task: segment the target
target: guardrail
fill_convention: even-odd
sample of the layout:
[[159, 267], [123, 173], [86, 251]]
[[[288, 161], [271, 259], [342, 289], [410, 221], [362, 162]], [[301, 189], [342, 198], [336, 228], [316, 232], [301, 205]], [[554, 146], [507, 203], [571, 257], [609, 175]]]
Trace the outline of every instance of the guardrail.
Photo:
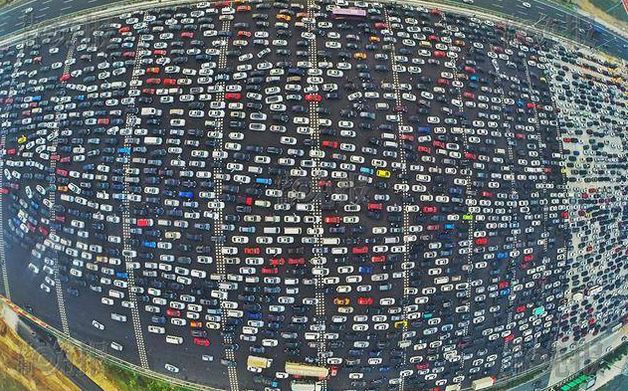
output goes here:
[[162, 374], [149, 369], [145, 369], [137, 365], [121, 359], [93, 347], [77, 339], [70, 337], [54, 327], [46, 323], [9, 300], [4, 296], [0, 294], [0, 300], [12, 310], [20, 316], [26, 318], [37, 326], [43, 329], [57, 338], [73, 344], [82, 350], [98, 358], [126, 369], [131, 370], [149, 378], [167, 382], [171, 384], [199, 391], [226, 391], [221, 389], [201, 385]]

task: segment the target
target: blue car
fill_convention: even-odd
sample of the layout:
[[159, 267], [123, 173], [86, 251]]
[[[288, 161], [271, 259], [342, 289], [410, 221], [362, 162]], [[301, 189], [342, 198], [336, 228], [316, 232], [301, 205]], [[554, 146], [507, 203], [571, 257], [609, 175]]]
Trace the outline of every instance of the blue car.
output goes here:
[[360, 265], [358, 270], [360, 274], [371, 274], [373, 271], [373, 266], [369, 265], [362, 265], [361, 267]]
[[150, 248], [156, 248], [156, 242], [154, 241], [143, 241], [142, 245], [145, 247]]
[[273, 183], [271, 178], [256, 178], [255, 181], [257, 184], [272, 185], [272, 183]]

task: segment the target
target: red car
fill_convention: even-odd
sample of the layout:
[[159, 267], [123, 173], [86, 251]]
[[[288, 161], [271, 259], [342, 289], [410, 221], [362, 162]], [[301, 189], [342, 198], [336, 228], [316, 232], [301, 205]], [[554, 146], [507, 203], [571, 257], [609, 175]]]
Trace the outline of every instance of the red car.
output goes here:
[[158, 55], [165, 56], [167, 53], [167, 51], [163, 49], [155, 49], [157, 50], [153, 50], [153, 55]]
[[161, 84], [161, 79], [159, 78], [150, 78], [146, 80], [147, 85], [148, 84], [157, 85]]
[[438, 212], [438, 208], [434, 206], [425, 206], [422, 208], [422, 212], [425, 213], [429, 214], [436, 213]]
[[382, 263], [386, 261], [386, 256], [384, 255], [376, 255], [378, 256], [373, 256], [371, 257], [371, 261], [374, 263]]
[[443, 51], [439, 50], [435, 50], [433, 53], [433, 56], [437, 58], [442, 58], [446, 57], [446, 53]]
[[479, 237], [481, 238], [476, 238], [475, 241], [476, 245], [487, 245], [488, 243], [488, 239], [485, 237]]
[[301, 258], [288, 258], [288, 264], [291, 265], [305, 265], [305, 260], [302, 256]]
[[262, 267], [262, 274], [278, 274], [279, 271], [277, 267]]
[[240, 37], [245, 37], [247, 38], [252, 36], [252, 33], [248, 31], [245, 31], [241, 30], [237, 32], [237, 36]]
[[152, 225], [152, 221], [151, 219], [147, 219], [143, 218], [137, 220], [137, 226], [140, 227], [147, 227]]
[[383, 204], [381, 203], [368, 203], [367, 207], [369, 211], [370, 210], [383, 210]]
[[177, 84], [177, 83], [176, 79], [172, 79], [168, 78], [163, 80], [163, 84], [167, 86], [176, 86]]
[[283, 258], [271, 258], [270, 262], [272, 266], [281, 266], [285, 264], [285, 259]]
[[123, 33], [130, 32], [131, 30], [129, 26], [122, 26], [124, 27], [120, 27], [118, 31], [120, 32], [118, 33]]
[[62, 82], [65, 82], [71, 79], [71, 75], [70, 74], [66, 72], [67, 73], [63, 73], [59, 80]]
[[244, 250], [245, 255], [258, 255], [261, 253], [261, 249], [258, 247], [245, 247]]
[[188, 39], [194, 38], [194, 34], [193, 32], [189, 32], [185, 31], [187, 32], [183, 32], [180, 34], [181, 38], [190, 38]]
[[329, 180], [319, 180], [318, 182], [318, 186], [321, 187], [329, 187], [333, 186], [333, 182]]
[[196, 337], [194, 338], [193, 339], [193, 343], [199, 346], [209, 347], [210, 345], [210, 341], [206, 338], [200, 338]]
[[241, 94], [239, 93], [229, 93], [225, 94], [225, 99], [229, 101], [239, 101], [241, 98]]
[[322, 140], [322, 147], [324, 147], [336, 149], [339, 147], [339, 143], [335, 141], [324, 140], [323, 142]]
[[374, 301], [373, 298], [361, 297], [359, 297], [357, 301], [358, 304], [361, 305], [373, 305]]
[[328, 224], [337, 224], [341, 223], [341, 218], [338, 216], [328, 216], [324, 218], [325, 223]]
[[368, 253], [369, 249], [369, 247], [367, 246], [363, 246], [361, 247], [353, 247], [352, 250], [352, 254], [364, 254]]
[[178, 310], [172, 308], [168, 308], [166, 312], [166, 315], [172, 317], [179, 317], [181, 316], [181, 312]]
[[306, 94], [305, 96], [305, 100], [309, 102], [321, 102], [322, 100], [322, 96], [319, 94]]

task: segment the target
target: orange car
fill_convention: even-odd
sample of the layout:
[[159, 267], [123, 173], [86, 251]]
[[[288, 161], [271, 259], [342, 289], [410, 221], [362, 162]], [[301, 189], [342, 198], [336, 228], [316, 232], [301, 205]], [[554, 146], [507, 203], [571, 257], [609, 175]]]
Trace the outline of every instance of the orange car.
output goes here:
[[158, 74], [160, 71], [160, 67], [149, 67], [146, 69], [146, 73], [149, 74]]
[[252, 10], [250, 5], [239, 5], [236, 9], [237, 12], [244, 12]]

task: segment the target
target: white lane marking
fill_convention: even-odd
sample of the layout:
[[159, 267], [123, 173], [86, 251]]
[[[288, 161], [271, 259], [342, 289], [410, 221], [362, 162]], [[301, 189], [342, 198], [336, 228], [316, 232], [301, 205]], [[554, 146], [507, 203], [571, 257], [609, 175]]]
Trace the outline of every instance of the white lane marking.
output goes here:
[[[310, 120], [310, 129], [312, 140], [312, 146], [310, 151], [314, 153], [313, 161], [314, 163], [311, 169], [310, 184], [313, 195], [312, 205], [313, 209], [311, 213], [315, 216], [313, 227], [316, 231], [314, 244], [311, 250], [318, 249], [312, 254], [311, 263], [315, 260], [324, 260], [323, 246], [323, 225], [322, 227], [321, 189], [318, 183], [318, 177], [320, 173], [320, 138], [319, 115], [318, 111], [319, 103], [312, 100], [309, 104], [308, 112]], [[318, 364], [324, 366], [326, 363], [327, 349], [325, 337], [325, 315], [326, 311], [323, 279], [323, 275], [316, 273], [315, 282], [315, 304], [316, 322], [319, 329], [317, 331], [317, 356]], [[317, 44], [316, 34], [313, 34], [308, 46], [308, 59], [313, 69], [318, 69]], [[313, 29], [316, 25], [315, 19], [318, 6], [315, 0], [308, 0], [307, 5], [308, 20], [307, 27], [309, 33], [313, 33]], [[318, 382], [322, 391], [327, 391], [327, 380], [324, 379]], [[319, 262], [315, 262], [313, 269], [320, 267]]]
[[[410, 221], [409, 206], [407, 202], [409, 198], [407, 174], [407, 167], [406, 152], [402, 145], [401, 137], [403, 133], [404, 123], [403, 110], [397, 110], [397, 140], [399, 144], [397, 151], [401, 165], [401, 183], [403, 187], [402, 194], [402, 226], [403, 254], [402, 265], [406, 264], [409, 260], [409, 249], [412, 245], [410, 238]], [[395, 105], [399, 108], [403, 106], [402, 95], [400, 84], [399, 71], [394, 44], [390, 51], [390, 60], [395, 98]], [[407, 362], [407, 347], [402, 348], [402, 363], [400, 373], [399, 391], [404, 391], [406, 385], [405, 378], [408, 374], [403, 372], [403, 368]], [[402, 316], [403, 325], [401, 337], [398, 343], [407, 343], [408, 319], [408, 306], [404, 305]], [[409, 274], [407, 268], [403, 268], [403, 292], [402, 294], [404, 303], [408, 298], [408, 292], [410, 285]], [[384, 16], [386, 24], [390, 30], [391, 34], [394, 34], [391, 21], [386, 9], [384, 9]]]
[[[67, 317], [67, 312], [65, 304], [63, 288], [59, 273], [59, 260], [58, 255], [59, 249], [55, 248], [51, 248], [55, 255], [54, 276], [56, 293], [60, 318], [63, 332], [67, 335], [70, 335], [69, 323]], [[56, 181], [53, 179], [56, 173], [57, 159], [50, 159], [50, 167], [52, 172], [51, 185], [48, 195], [48, 199], [50, 203], [50, 221], [53, 222], [56, 220]], [[70, 59], [72, 59], [76, 46], [76, 36], [73, 35], [71, 41], [64, 63], [63, 74], [70, 72]], [[53, 133], [56, 132], [56, 136], [52, 141], [52, 150], [56, 153], [58, 142], [59, 124], [61, 120], [61, 116], [62, 112], [58, 111], [55, 115], [55, 123], [56, 129], [53, 129]], [[49, 237], [56, 235], [56, 230], [51, 227]]]
[[[10, 287], [9, 283], [8, 272], [6, 262], [7, 262], [6, 257], [4, 243], [5, 243], [4, 234], [4, 223], [5, 221], [3, 217], [3, 197], [1, 192], [0, 195], [0, 266], [2, 273], [3, 282], [4, 294], [7, 299], [11, 300]], [[4, 154], [0, 158], [0, 188], [2, 188], [4, 184], [3, 182], [4, 178], [3, 170], [4, 164]], [[2, 128], [2, 134], [0, 140], [0, 145], [5, 146], [6, 144], [6, 128]]]
[[[214, 221], [213, 232], [215, 237], [220, 238], [224, 237], [224, 219], [223, 215], [225, 202], [221, 201], [223, 193], [223, 173], [224, 169], [223, 164], [220, 160], [225, 159], [222, 155], [223, 150], [223, 138], [224, 116], [215, 121], [215, 129], [221, 136], [215, 140], [219, 142], [215, 149], [214, 165], [212, 172], [215, 182], [215, 198], [212, 207], [214, 215]], [[216, 269], [218, 275], [221, 283], [219, 288], [220, 292], [219, 300], [220, 308], [225, 312], [224, 302], [228, 297], [228, 290], [226, 287], [226, 265], [223, 251], [224, 239], [218, 239], [215, 245]], [[233, 344], [233, 337], [228, 333], [223, 333], [223, 342], [224, 346], [232, 346], [224, 349], [226, 358], [236, 364], [227, 366], [230, 390], [233, 391], [239, 391], [239, 383], [237, 373], [237, 364]], [[226, 69], [229, 38], [223, 37], [218, 60], [218, 67], [221, 71]], [[225, 82], [220, 80], [217, 84], [218, 90], [214, 101], [221, 102], [225, 102]], [[221, 31], [225, 32], [231, 30], [231, 20], [224, 20], [222, 26]], [[223, 314], [221, 317], [221, 329], [225, 330], [227, 317]], [[224, 109], [226, 114], [227, 109], [225, 105]]]
[[32, 0], [22, 3], [15, 4], [12, 8], [10, 8], [2, 9], [2, 13], [3, 15], [8, 14], [8, 13], [13, 11], [30, 4], [36, 3], [39, 0]]
[[[134, 289], [135, 285], [135, 270], [132, 264], [135, 260], [131, 256], [132, 247], [130, 243], [131, 236], [130, 229], [131, 218], [130, 213], [130, 182], [126, 180], [129, 176], [131, 161], [131, 153], [129, 152], [123, 165], [124, 179], [124, 183], [122, 205], [122, 213], [123, 255], [125, 262], [127, 277], [129, 300], [132, 304], [130, 309], [141, 368], [149, 369], [149, 364], [147, 356], [147, 352], [144, 341], [143, 332], [137, 301], [136, 293]], [[131, 85], [140, 78], [137, 71], [141, 66], [141, 57], [139, 51], [136, 47], [135, 62], [132, 69]], [[136, 126], [137, 118], [135, 114], [127, 114], [125, 127], [132, 129]], [[131, 143], [132, 136], [124, 136], [124, 147], [132, 150], [134, 144]], [[144, 21], [149, 12], [144, 10]]]

